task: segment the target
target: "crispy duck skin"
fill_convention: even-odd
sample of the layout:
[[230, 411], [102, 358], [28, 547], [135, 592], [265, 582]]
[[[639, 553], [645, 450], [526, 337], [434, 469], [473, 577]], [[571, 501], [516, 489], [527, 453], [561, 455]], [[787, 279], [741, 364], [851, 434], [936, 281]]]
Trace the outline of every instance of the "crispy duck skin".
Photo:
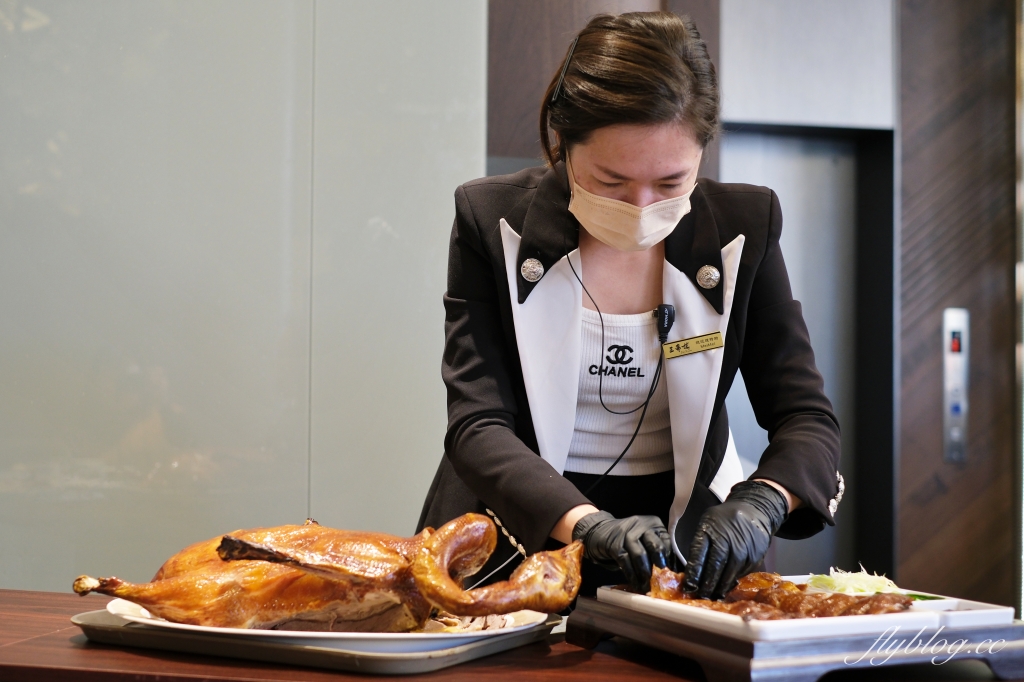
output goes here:
[[842, 594], [805, 592], [805, 586], [786, 581], [776, 574], [762, 572], [749, 574], [739, 580], [737, 586], [726, 595], [723, 601], [690, 598], [682, 588], [683, 575], [670, 570], [654, 567], [649, 596], [688, 605], [742, 616], [747, 620], [772, 620], [781, 619], [893, 613], [908, 610], [913, 600], [901, 594], [879, 594], [864, 596], [854, 596]]
[[715, 611], [740, 616], [747, 620], [778, 620], [792, 617], [773, 606], [749, 600], [742, 600], [729, 602], [692, 598], [682, 588], [683, 574], [676, 573], [666, 568], [654, 567], [651, 582], [651, 589], [648, 596]]
[[386, 632], [401, 632], [422, 628], [435, 606], [458, 616], [501, 614], [526, 608], [553, 613], [565, 609], [575, 597], [579, 587], [581, 545], [577, 542], [557, 551], [535, 554], [513, 574], [512, 580], [465, 592], [457, 582], [477, 572], [495, 549], [497, 533], [492, 522], [485, 516], [469, 513], [450, 522], [435, 532], [430, 528], [408, 539], [384, 534], [330, 529], [308, 521], [306, 525], [242, 530], [190, 546], [167, 560], [150, 583], [134, 584], [115, 578], [80, 577], [74, 581], [75, 593], [97, 592], [125, 599], [145, 607], [152, 615], [174, 622], [217, 627]]

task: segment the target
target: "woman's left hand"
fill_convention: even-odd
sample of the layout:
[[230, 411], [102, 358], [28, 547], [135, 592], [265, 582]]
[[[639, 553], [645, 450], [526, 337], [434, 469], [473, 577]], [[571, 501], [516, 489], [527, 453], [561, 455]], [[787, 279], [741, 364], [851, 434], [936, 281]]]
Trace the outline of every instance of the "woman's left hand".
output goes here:
[[698, 598], [720, 598], [734, 587], [739, 578], [748, 573], [761, 561], [768, 549], [771, 538], [788, 516], [789, 504], [786, 498], [779, 490], [765, 482], [754, 480], [736, 484], [725, 501], [706, 510], [701, 518], [689, 550], [683, 588], [688, 592], [696, 592]]

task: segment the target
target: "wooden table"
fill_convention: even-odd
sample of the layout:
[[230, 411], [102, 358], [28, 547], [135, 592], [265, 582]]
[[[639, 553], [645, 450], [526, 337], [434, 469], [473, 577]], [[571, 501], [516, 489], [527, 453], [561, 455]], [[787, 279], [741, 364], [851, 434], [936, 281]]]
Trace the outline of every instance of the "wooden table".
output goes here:
[[[0, 679], [4, 682], [74, 681], [87, 682], [129, 680], [133, 682], [301, 680], [310, 682], [368, 678], [363, 676], [197, 656], [91, 644], [68, 619], [74, 614], [102, 608], [109, 599], [93, 595], [84, 598], [71, 594], [0, 590]], [[610, 640], [589, 651], [565, 643], [563, 637], [555, 635], [545, 643], [534, 644], [424, 676], [413, 676], [404, 679], [443, 679], [450, 682], [500, 680], [557, 680], [561, 682], [641, 679], [656, 682], [660, 680], [703, 680], [699, 667], [689, 661], [623, 640]], [[821, 678], [826, 682], [846, 682], [854, 680], [969, 680], [992, 679], [986, 666], [976, 661], [953, 661], [943, 666], [908, 666], [893, 670], [843, 671]]]

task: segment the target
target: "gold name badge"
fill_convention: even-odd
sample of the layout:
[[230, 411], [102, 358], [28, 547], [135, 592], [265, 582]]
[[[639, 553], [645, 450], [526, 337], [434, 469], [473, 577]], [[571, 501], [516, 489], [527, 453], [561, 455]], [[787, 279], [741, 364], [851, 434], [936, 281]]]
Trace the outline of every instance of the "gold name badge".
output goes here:
[[663, 344], [664, 355], [666, 359], [670, 359], [696, 353], [723, 347], [724, 344], [722, 334], [718, 332], [708, 334]]

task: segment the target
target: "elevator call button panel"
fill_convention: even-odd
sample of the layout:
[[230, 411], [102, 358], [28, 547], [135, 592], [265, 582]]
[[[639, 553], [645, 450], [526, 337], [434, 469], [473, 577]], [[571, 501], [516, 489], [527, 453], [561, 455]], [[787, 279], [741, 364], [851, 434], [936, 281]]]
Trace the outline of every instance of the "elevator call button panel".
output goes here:
[[953, 463], [966, 463], [969, 372], [969, 311], [963, 308], [946, 308], [943, 313], [943, 379], [944, 397], [943, 404], [944, 460]]

